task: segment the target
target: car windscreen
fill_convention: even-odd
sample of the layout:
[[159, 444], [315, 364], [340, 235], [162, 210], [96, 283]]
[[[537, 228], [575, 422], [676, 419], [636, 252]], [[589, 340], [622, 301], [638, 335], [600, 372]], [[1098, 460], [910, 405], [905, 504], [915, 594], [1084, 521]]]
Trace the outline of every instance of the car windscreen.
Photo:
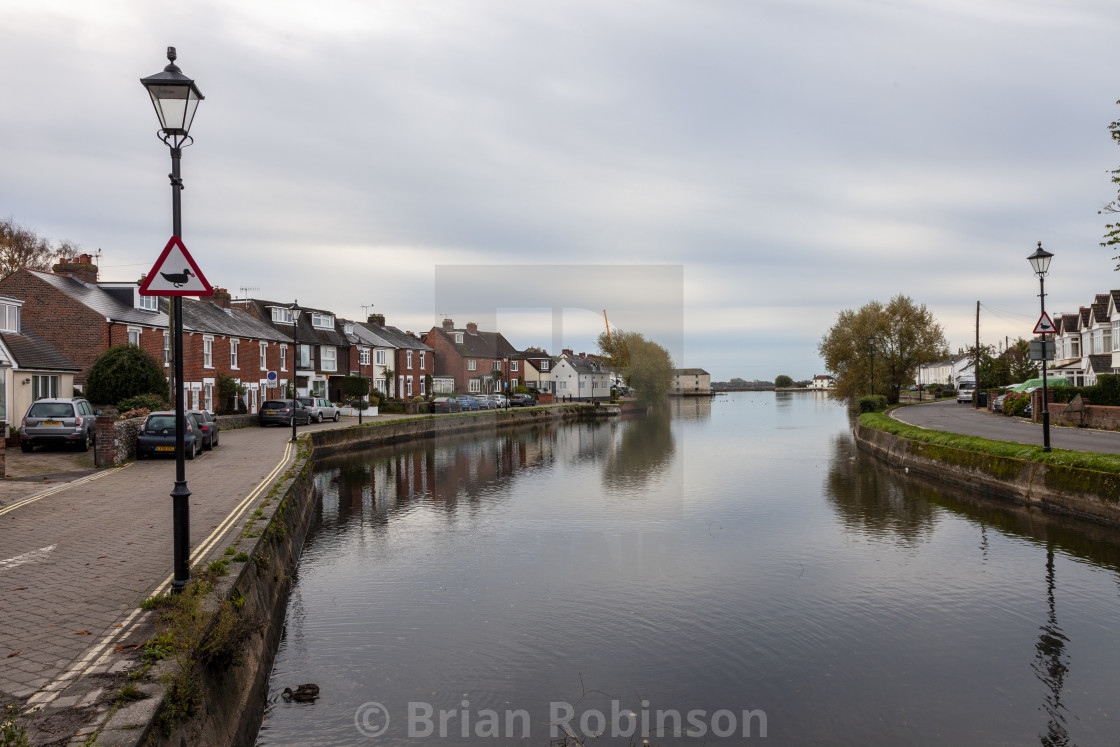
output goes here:
[[268, 400], [263, 403], [262, 408], [270, 410], [275, 409], [286, 409], [290, 406], [287, 401], [279, 400]]
[[311, 406], [314, 401], [312, 398], [298, 398], [298, 402], [302, 403], [305, 406]]
[[151, 432], [156, 432], [168, 429], [174, 429], [176, 420], [174, 415], [155, 415], [149, 417], [145, 425], [145, 430]]
[[60, 418], [73, 417], [74, 413], [72, 405], [68, 403], [34, 403], [30, 409], [28, 416], [39, 418]]

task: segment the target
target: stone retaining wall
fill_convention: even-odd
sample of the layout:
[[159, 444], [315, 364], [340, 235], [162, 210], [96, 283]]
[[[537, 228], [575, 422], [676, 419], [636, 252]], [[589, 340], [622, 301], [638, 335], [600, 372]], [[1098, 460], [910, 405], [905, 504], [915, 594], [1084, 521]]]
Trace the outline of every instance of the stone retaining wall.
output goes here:
[[993, 455], [907, 439], [857, 423], [854, 432], [858, 446], [894, 466], [903, 467], [947, 483], [975, 490], [999, 498], [1056, 512], [1075, 515], [1120, 527], [1120, 475], [1060, 465], [1046, 464]]

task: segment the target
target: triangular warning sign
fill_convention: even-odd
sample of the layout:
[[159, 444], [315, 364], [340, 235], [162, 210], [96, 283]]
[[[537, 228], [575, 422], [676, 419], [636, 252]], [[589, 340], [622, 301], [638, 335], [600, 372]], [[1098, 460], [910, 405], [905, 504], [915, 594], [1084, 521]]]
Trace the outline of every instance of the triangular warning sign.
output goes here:
[[1052, 321], [1046, 312], [1043, 312], [1040, 317], [1034, 329], [1034, 334], [1041, 334], [1056, 333], [1056, 329]]
[[172, 236], [150, 272], [146, 276], [139, 289], [140, 295], [151, 296], [208, 296], [213, 294], [213, 289], [201, 272], [179, 237]]

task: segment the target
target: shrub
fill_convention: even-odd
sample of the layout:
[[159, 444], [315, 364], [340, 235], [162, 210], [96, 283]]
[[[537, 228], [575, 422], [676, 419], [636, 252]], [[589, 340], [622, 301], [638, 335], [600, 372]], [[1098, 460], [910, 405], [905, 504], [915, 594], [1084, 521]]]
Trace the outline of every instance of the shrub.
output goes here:
[[113, 347], [98, 356], [90, 368], [86, 382], [86, 396], [91, 402], [104, 404], [115, 403], [134, 397], [167, 390], [168, 385], [161, 363], [152, 356], [135, 345], [128, 344]]
[[866, 395], [858, 399], [857, 403], [858, 409], [860, 413], [871, 412], [878, 412], [886, 409], [888, 405], [887, 397], [883, 395]]
[[791, 377], [787, 375], [778, 375], [775, 380], [775, 387], [780, 388], [785, 388], [793, 386], [793, 381]]
[[121, 400], [117, 404], [117, 408], [122, 414], [122, 420], [129, 411], [142, 410], [155, 411], [172, 409], [170, 404], [166, 400], [163, 394], [151, 393], [129, 397]]
[[240, 398], [247, 390], [245, 386], [240, 384], [232, 378], [219, 373], [216, 378], [217, 402], [215, 406], [217, 414], [229, 414], [246, 411], [244, 403]]
[[1025, 392], [1013, 393], [1007, 395], [1003, 402], [1003, 413], [1006, 415], [1019, 417], [1025, 415], [1026, 406], [1031, 402], [1031, 395]]

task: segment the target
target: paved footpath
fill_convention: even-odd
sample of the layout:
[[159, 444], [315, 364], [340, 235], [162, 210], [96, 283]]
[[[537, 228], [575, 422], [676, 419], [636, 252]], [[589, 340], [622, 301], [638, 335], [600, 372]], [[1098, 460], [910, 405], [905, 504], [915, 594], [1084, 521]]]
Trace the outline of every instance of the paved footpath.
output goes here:
[[[77, 685], [86, 676], [118, 671], [125, 664], [114, 650], [139, 623], [138, 602], [164, 588], [172, 573], [172, 490], [175, 470], [175, 459], [147, 459], [113, 469], [65, 474], [62, 481], [18, 479], [0, 482], [0, 704], [18, 701], [47, 710], [92, 705], [102, 692]], [[232, 543], [243, 520], [295, 455], [289, 446], [290, 428], [248, 428], [220, 432], [219, 446], [185, 463], [189, 490], [192, 564], [217, 557]], [[341, 422], [299, 427], [301, 431], [343, 427], [356, 423], [358, 418], [343, 418]], [[38, 453], [12, 456], [14, 462], [54, 458]], [[227, 521], [233, 511], [242, 521]], [[364, 419], [392, 419], [398, 415]]]
[[[996, 440], [1015, 442], [1041, 446], [1043, 438], [1042, 427], [1025, 419], [1006, 416], [977, 409], [950, 400], [903, 407], [892, 411], [891, 416], [900, 421], [925, 428]], [[1050, 431], [1051, 448], [1101, 453], [1120, 453], [1120, 432], [1056, 426], [1052, 421]]]

